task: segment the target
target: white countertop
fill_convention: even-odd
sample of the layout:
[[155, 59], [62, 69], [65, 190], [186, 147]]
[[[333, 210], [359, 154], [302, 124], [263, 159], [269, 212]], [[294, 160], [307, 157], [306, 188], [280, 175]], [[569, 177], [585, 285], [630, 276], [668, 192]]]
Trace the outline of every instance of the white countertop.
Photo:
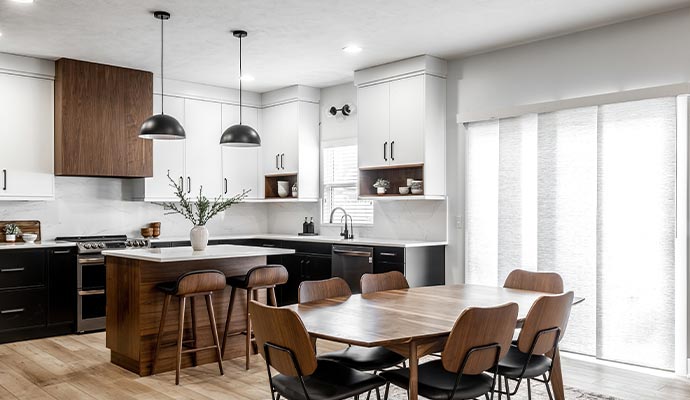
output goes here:
[[[447, 241], [424, 241], [414, 240], [355, 237], [355, 239], [346, 240], [340, 237], [332, 236], [302, 236], [294, 234], [245, 234], [243, 235], [227, 235], [211, 236], [209, 240], [230, 240], [253, 239], [296, 241], [306, 242], [339, 244], [400, 247], [418, 247], [441, 246], [447, 245]], [[153, 239], [153, 242], [161, 242], [188, 241], [190, 237], [161, 237], [157, 239]]]
[[5, 250], [30, 249], [45, 248], [71, 247], [75, 247], [75, 243], [67, 242], [59, 242], [47, 240], [42, 240], [41, 242], [37, 241], [33, 243], [17, 242], [0, 242], [0, 251]]
[[163, 263], [168, 262], [191, 261], [215, 259], [240, 258], [247, 257], [265, 256], [289, 254], [295, 253], [294, 250], [287, 249], [271, 248], [248, 246], [224, 245], [213, 245], [208, 247], [203, 251], [195, 251], [190, 247], [157, 248], [155, 249], [148, 248], [113, 250], [106, 250], [102, 252], [103, 255]]

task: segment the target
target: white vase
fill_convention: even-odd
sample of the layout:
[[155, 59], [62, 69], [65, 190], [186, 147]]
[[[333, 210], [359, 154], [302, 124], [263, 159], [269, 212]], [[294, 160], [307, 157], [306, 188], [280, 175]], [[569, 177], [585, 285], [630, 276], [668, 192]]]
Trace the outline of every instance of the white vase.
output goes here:
[[288, 196], [290, 190], [289, 181], [279, 181], [277, 182], [278, 186], [278, 193], [279, 197], [284, 198]]
[[208, 244], [208, 229], [204, 226], [194, 226], [190, 232], [190, 238], [192, 247], [194, 251], [204, 251]]
[[16, 240], [16, 235], [11, 235], [7, 234], [6, 236], [5, 234], [5, 240], [8, 242], [15, 242]]
[[384, 195], [386, 192], [386, 188], [384, 187], [379, 187], [375, 188], [377, 189], [377, 194], [380, 195]]

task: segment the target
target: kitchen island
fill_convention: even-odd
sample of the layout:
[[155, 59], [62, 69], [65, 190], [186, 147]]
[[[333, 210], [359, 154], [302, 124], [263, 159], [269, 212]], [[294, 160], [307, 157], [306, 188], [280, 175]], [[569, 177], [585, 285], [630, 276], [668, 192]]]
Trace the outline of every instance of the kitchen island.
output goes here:
[[[244, 275], [252, 267], [265, 264], [268, 256], [291, 254], [294, 250], [287, 249], [229, 245], [208, 246], [204, 252], [196, 252], [190, 247], [114, 250], [103, 251], [106, 262], [106, 345], [111, 351], [111, 362], [142, 376], [152, 375], [151, 368], [164, 299], [163, 293], [156, 289], [156, 284], [175, 280], [185, 272], [207, 269], [218, 269], [228, 276]], [[178, 310], [176, 302], [171, 302], [165, 324], [166, 328], [157, 365], [157, 373], [175, 369], [176, 348], [170, 344], [175, 342]], [[213, 343], [203, 302], [196, 304], [198, 346], [207, 346]], [[222, 292], [213, 293], [213, 299], [217, 326], [224, 327], [230, 291], [228, 287]], [[245, 294], [240, 291], [233, 312], [231, 330], [240, 330], [246, 324], [242, 306], [246, 301]], [[216, 362], [215, 352], [199, 352], [196, 356], [183, 353], [182, 367]], [[224, 359], [230, 359], [244, 355], [244, 340], [239, 336], [229, 337]], [[185, 338], [191, 337], [191, 318], [186, 318]], [[265, 293], [259, 293], [261, 297], [265, 300]]]

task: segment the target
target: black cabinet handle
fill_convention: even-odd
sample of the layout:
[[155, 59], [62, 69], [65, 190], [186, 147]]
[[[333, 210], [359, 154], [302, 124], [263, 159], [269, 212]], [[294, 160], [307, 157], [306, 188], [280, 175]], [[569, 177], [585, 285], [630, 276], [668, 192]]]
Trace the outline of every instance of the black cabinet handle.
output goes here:
[[285, 154], [283, 152], [280, 156], [280, 165], [281, 169], [284, 169], [283, 161], [284, 157]]
[[180, 176], [179, 179], [179, 184], [183, 191], [184, 191], [184, 180], [183, 176]]
[[70, 250], [56, 250], [52, 252], [54, 253], [52, 254], [68, 254], [72, 251]]
[[388, 141], [384, 142], [383, 153], [383, 157], [385, 161], [388, 161], [387, 156], [387, 149]]
[[394, 145], [395, 141], [392, 141], [391, 144], [391, 150], [390, 152], [391, 160], [395, 160], [394, 155]]
[[2, 310], [1, 309], [0, 314], [12, 314], [24, 312], [26, 310], [23, 308], [16, 308], [18, 309], [14, 309]]
[[3, 191], [6, 191], [7, 189], [7, 170], [5, 169], [3, 169]]
[[224, 178], [224, 194], [227, 194], [228, 192], [228, 182], [227, 178]]
[[187, 178], [188, 184], [187, 193], [191, 193], [191, 178], [189, 175]]
[[279, 154], [277, 153], [275, 157], [276, 169], [279, 169], [279, 163], [278, 158], [279, 160]]
[[0, 273], [13, 272], [21, 272], [25, 270], [25, 268], [24, 267], [20, 267], [18, 268], [14, 268], [0, 269]]

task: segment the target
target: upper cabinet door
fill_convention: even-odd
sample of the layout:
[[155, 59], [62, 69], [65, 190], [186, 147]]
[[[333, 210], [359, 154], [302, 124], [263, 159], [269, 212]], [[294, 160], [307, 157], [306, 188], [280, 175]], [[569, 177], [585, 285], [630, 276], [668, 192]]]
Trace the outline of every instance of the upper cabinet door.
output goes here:
[[364, 87], [358, 89], [358, 105], [357, 109], [358, 127], [358, 164], [360, 168], [386, 166], [390, 163], [389, 112], [389, 83], [380, 84]]
[[419, 164], [424, 162], [424, 145], [425, 141], [424, 124], [425, 103], [424, 86], [424, 76], [416, 76], [390, 82], [390, 131], [389, 156], [391, 165]]
[[53, 145], [54, 141], [53, 120], [53, 82], [49, 80], [0, 74], [0, 198], [27, 199], [46, 199], [54, 197], [54, 180]]
[[[244, 148], [240, 147], [229, 147], [223, 146], [221, 152], [222, 152], [223, 178], [222, 183], [222, 195], [227, 198], [234, 196], [241, 193], [245, 190], [250, 190], [247, 198], [254, 199], [259, 197], [258, 188], [259, 152], [259, 147]], [[222, 124], [224, 130], [235, 124], [239, 123], [239, 106], [224, 104], [222, 106]], [[258, 111], [256, 108], [242, 107], [242, 116], [243, 124], [251, 126], [258, 131]]]
[[300, 144], [299, 133], [300, 111], [299, 106], [299, 102], [292, 102], [281, 105], [275, 107], [278, 114], [277, 116], [280, 126], [279, 134], [280, 136], [279, 161], [280, 173], [292, 174], [299, 172], [299, 148]]
[[275, 174], [281, 172], [280, 163], [281, 144], [280, 142], [281, 122], [279, 118], [281, 111], [278, 106], [271, 106], [262, 110], [262, 129], [259, 133], [262, 141], [263, 174]]
[[[145, 198], [149, 201], [162, 201], [175, 200], [174, 191], [168, 178], [168, 175], [179, 184], [185, 184], [185, 140], [153, 140], [153, 177], [145, 179]], [[175, 118], [185, 127], [185, 99], [177, 97], [164, 96], [163, 101], [164, 113]], [[161, 114], [161, 95], [155, 95], [153, 101], [153, 106], [154, 114]]]
[[203, 195], [212, 200], [221, 194], [221, 173], [222, 169], [221, 160], [221, 147], [219, 143], [222, 132], [221, 123], [221, 104], [213, 102], [185, 99], [185, 126], [186, 136], [185, 175], [184, 187], [193, 200], [199, 195], [199, 189], [203, 186]]

